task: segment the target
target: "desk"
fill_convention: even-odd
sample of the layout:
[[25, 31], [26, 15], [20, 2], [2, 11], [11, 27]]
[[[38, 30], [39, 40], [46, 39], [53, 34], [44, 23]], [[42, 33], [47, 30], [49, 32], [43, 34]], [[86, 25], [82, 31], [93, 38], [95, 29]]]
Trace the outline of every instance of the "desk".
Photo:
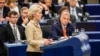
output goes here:
[[[76, 36], [71, 36], [73, 37], [67, 40], [66, 39], [62, 41], [62, 40], [59, 42], [54, 43], [48, 46], [44, 46], [40, 48], [43, 50], [44, 50], [43, 55], [44, 56], [90, 56], [91, 50], [91, 49], [88, 43], [88, 39], [87, 35], [81, 32], [81, 33]], [[4, 43], [6, 48], [7, 48], [7, 50], [8, 56], [26, 56], [26, 49], [27, 45], [26, 44], [18, 43], [14, 43], [10, 44], [8, 43]]]
[[86, 9], [89, 13], [91, 15], [100, 15], [100, 4], [85, 4]]
[[[59, 41], [52, 45], [42, 47], [41, 49], [44, 50], [44, 56], [90, 56], [90, 47], [88, 43], [88, 40], [87, 35], [81, 32], [81, 33], [75, 36], [74, 36], [71, 38], [67, 40], [61, 41], [59, 43]], [[69, 48], [69, 49], [68, 50], [68, 48]]]
[[88, 19], [89, 20], [100, 20], [100, 15], [90, 15]]
[[100, 31], [100, 21], [98, 20], [93, 21], [83, 22], [78, 22], [76, 25], [76, 26], [80, 31], [81, 28], [85, 28], [85, 31]]
[[100, 39], [100, 31], [87, 31], [85, 32], [89, 37], [89, 39]]
[[26, 56], [26, 46], [28, 45], [19, 43], [13, 43], [11, 44], [5, 43], [5, 47], [7, 48], [7, 56]]
[[91, 56], [100, 56], [100, 39], [93, 39], [89, 40], [89, 41], [91, 48]]

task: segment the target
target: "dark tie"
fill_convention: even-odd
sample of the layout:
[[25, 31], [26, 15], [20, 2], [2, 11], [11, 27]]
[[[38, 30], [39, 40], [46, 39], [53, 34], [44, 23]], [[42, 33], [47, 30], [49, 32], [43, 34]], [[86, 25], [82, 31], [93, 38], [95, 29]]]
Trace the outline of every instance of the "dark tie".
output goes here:
[[13, 32], [15, 39], [15, 41], [18, 41], [17, 34], [17, 30], [15, 25], [13, 25]]

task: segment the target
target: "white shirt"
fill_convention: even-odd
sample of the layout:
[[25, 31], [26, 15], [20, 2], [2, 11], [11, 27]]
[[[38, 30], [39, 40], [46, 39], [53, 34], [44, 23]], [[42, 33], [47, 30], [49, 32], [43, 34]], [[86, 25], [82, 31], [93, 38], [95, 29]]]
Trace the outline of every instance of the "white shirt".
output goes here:
[[67, 28], [67, 25], [63, 25], [62, 23], [62, 28], [63, 30], [66, 26]]
[[[15, 25], [15, 29], [17, 29], [17, 39], [20, 40], [21, 40], [21, 38], [19, 30], [16, 24]], [[14, 29], [13, 24], [11, 22], [9, 23], [12, 29]]]
[[[75, 8], [70, 7], [70, 11], [71, 15], [74, 15], [76, 17], [76, 21], [80, 20], [79, 19], [77, 14], [76, 7], [73, 7]], [[74, 11], [75, 12], [72, 11], [73, 9]], [[73, 14], [73, 13], [74, 13], [75, 14]]]

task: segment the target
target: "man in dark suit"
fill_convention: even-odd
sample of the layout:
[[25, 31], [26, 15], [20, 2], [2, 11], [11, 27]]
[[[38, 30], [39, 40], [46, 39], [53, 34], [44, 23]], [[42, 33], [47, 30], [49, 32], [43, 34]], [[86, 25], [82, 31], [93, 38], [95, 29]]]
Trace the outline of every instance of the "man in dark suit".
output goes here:
[[68, 8], [69, 4], [69, 0], [65, 0], [64, 5], [65, 6], [67, 6]]
[[4, 39], [2, 36], [2, 31], [3, 33], [2, 28], [1, 26], [0, 28], [0, 56], [7, 56], [6, 51], [6, 50], [3, 43], [4, 43], [5, 40]]
[[78, 22], [82, 21], [83, 17], [83, 10], [80, 8], [76, 6], [77, 0], [70, 0], [69, 2], [70, 8], [69, 6], [70, 14], [75, 16], [76, 18], [77, 23]]
[[27, 24], [29, 20], [28, 17], [28, 8], [26, 7], [22, 7], [20, 11], [21, 12], [21, 16], [19, 18], [17, 22], [17, 24], [21, 26], [26, 27]]
[[61, 9], [60, 12], [61, 13], [60, 16], [59, 20], [52, 25], [51, 30], [51, 37], [54, 41], [55, 40], [61, 39], [68, 38], [68, 36], [72, 35], [73, 31], [74, 33], [74, 28], [70, 21], [70, 16], [69, 12], [64, 9]]
[[21, 26], [19, 26], [16, 24], [18, 19], [18, 13], [14, 11], [10, 11], [8, 15], [9, 19], [9, 23], [8, 24], [3, 26], [2, 29], [2, 38], [4, 38], [4, 42], [14, 42], [24, 40], [26, 39], [24, 31], [24, 28]]
[[6, 7], [5, 4], [6, 1], [4, 0], [0, 0], [0, 22], [4, 21], [4, 18], [6, 18], [8, 14], [8, 13], [10, 10], [10, 8]]
[[[74, 16], [70, 14], [70, 21], [75, 27], [76, 21], [76, 20], [75, 16]], [[61, 11], [62, 10], [66, 10], [66, 12], [69, 12], [69, 8], [65, 6], [61, 7], [61, 9], [59, 10], [59, 14], [61, 14], [60, 10]]]
[[[14, 11], [10, 11], [12, 12], [9, 12], [8, 17], [9, 15], [9, 23], [8, 24], [1, 27], [0, 30], [0, 56], [7, 56], [6, 53], [7, 55], [6, 50], [4, 47], [4, 44], [2, 43], [9, 42], [14, 42], [18, 40], [18, 41], [21, 40], [25, 40], [26, 36], [25, 38], [24, 29], [24, 28], [20, 26], [16, 25], [16, 24], [18, 17], [18, 13]], [[16, 33], [15, 33], [13, 25], [15, 25]]]
[[10, 10], [8, 7], [4, 6], [3, 9], [3, 18], [6, 18], [8, 15], [8, 13]]

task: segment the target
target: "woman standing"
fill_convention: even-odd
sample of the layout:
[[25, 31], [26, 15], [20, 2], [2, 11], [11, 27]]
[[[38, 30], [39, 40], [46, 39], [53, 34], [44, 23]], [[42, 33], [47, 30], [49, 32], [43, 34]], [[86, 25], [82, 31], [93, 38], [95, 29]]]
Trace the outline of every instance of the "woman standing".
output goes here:
[[42, 37], [42, 33], [39, 23], [40, 19], [41, 21], [42, 13], [42, 7], [40, 5], [36, 4], [35, 4], [33, 5], [29, 8], [29, 10], [28, 15], [30, 20], [31, 21], [27, 24], [26, 29], [25, 31], [28, 44], [27, 51], [27, 56], [41, 56], [42, 50], [40, 50], [40, 46], [44, 45], [48, 45], [52, 42], [51, 41], [47, 39], [43, 39]]

